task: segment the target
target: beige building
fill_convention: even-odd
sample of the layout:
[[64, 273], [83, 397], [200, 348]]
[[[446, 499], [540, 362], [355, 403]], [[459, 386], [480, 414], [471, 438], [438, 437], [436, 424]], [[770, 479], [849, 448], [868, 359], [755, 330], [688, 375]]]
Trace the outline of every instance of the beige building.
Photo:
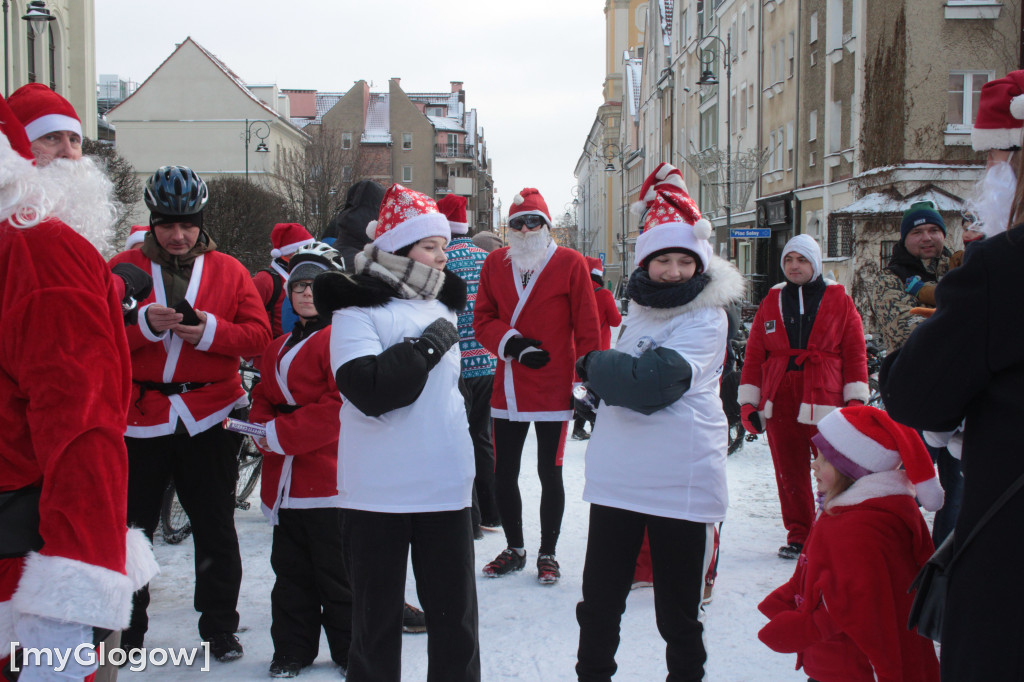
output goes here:
[[22, 18], [28, 11], [29, 0], [4, 0], [4, 20], [8, 23], [5, 49], [0, 57], [4, 73], [5, 97], [26, 83], [35, 82], [46, 84], [69, 100], [81, 119], [85, 136], [93, 139], [97, 137], [96, 77], [95, 60], [95, 17], [94, 0], [50, 0], [45, 4], [53, 19], [38, 29]]
[[[229, 176], [244, 177], [259, 181], [272, 175], [286, 152], [301, 152], [309, 137], [289, 121], [289, 99], [274, 85], [247, 85], [217, 57], [190, 38], [186, 38], [164, 62], [126, 99], [108, 112], [107, 119], [116, 129], [116, 150], [132, 164], [143, 183], [159, 166], [176, 164], [189, 166], [205, 179]], [[141, 201], [136, 206], [136, 216], [145, 215]]]

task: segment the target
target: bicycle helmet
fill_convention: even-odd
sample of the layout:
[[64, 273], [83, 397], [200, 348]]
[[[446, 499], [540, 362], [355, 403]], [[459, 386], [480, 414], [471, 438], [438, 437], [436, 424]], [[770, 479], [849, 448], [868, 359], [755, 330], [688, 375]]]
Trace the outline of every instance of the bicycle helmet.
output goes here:
[[159, 169], [147, 180], [144, 190], [144, 198], [146, 206], [151, 212], [168, 216], [190, 216], [201, 212], [208, 199], [208, 189], [206, 184], [192, 169], [185, 166], [164, 166]]
[[345, 272], [344, 262], [340, 253], [329, 245], [319, 241], [300, 247], [289, 260], [289, 276], [288, 281], [289, 285], [294, 281], [306, 279], [313, 279], [321, 273], [330, 271], [339, 272]]

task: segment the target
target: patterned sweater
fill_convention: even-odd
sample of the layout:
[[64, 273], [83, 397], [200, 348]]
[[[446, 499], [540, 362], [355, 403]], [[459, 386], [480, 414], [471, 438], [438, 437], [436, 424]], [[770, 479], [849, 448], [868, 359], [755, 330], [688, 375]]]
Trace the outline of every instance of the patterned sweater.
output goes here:
[[466, 282], [468, 298], [465, 310], [458, 315], [458, 327], [460, 335], [461, 373], [463, 378], [470, 378], [494, 375], [497, 361], [496, 357], [485, 349], [476, 339], [473, 327], [474, 311], [479, 284], [481, 267], [488, 254], [485, 250], [477, 248], [470, 237], [454, 237], [445, 250], [449, 258], [447, 268], [456, 274]]

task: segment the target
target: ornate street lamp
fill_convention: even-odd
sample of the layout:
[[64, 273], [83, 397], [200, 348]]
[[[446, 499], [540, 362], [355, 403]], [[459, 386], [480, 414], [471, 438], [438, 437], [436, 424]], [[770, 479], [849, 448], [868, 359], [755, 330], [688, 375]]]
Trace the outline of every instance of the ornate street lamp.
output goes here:
[[[728, 34], [726, 43], [714, 35], [705, 36], [705, 40], [713, 40], [720, 44], [724, 50], [723, 56], [726, 73], [726, 91], [724, 101], [726, 115], [727, 137], [726, 162], [726, 196], [725, 200], [726, 216], [726, 228], [731, 238], [732, 184], [731, 124], [731, 34]], [[701, 59], [703, 68], [698, 84], [706, 95], [712, 87], [718, 86], [719, 82], [711, 67], [716, 63], [715, 53], [711, 50], [704, 50]], [[720, 110], [724, 100], [719, 96], [718, 105]]]
[[248, 181], [249, 171], [249, 148], [252, 137], [256, 137], [259, 141], [255, 150], [256, 153], [269, 153], [269, 149], [264, 141], [269, 135], [270, 131], [269, 122], [262, 120], [252, 120], [246, 119], [246, 127], [244, 133], [240, 136], [244, 139], [245, 149], [245, 173], [246, 181]]
[[[33, 0], [29, 4], [27, 12], [21, 18], [29, 23], [29, 31], [33, 37], [41, 36], [45, 30], [48, 23], [56, 19], [45, 5], [44, 0]], [[2, 0], [4, 46], [4, 97], [10, 94], [9, 82], [10, 64], [8, 45], [9, 46], [8, 28], [9, 22], [8, 18], [10, 6], [9, 0]]]

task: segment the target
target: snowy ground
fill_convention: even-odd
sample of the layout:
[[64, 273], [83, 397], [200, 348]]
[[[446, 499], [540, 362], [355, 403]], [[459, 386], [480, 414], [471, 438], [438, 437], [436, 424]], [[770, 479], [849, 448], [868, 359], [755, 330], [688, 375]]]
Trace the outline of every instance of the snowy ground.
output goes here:
[[[588, 505], [581, 500], [586, 442], [568, 441], [563, 466], [567, 503], [558, 554], [564, 578], [552, 588], [537, 585], [532, 567], [539, 536], [539, 486], [534, 467], [535, 445], [531, 436], [527, 441], [522, 477], [527, 545], [531, 557], [526, 571], [501, 579], [478, 578], [482, 679], [486, 681], [515, 680], [550, 682], [575, 679], [573, 668], [578, 638], [574, 607], [579, 598], [586, 543]], [[807, 677], [794, 670], [795, 656], [774, 654], [759, 642], [755, 636], [764, 621], [755, 606], [769, 591], [789, 578], [795, 563], [776, 558], [775, 552], [784, 539], [769, 451], [763, 437], [730, 457], [728, 466], [731, 506], [723, 531], [718, 582], [707, 615], [710, 679], [731, 682], [805, 681]], [[208, 675], [217, 680], [265, 680], [272, 653], [269, 596], [274, 577], [269, 562], [271, 531], [255, 504], [251, 510], [236, 512], [236, 523], [242, 548], [244, 574], [239, 608], [245, 657], [229, 664], [212, 663]], [[192, 607], [193, 579], [193, 551], [190, 539], [177, 546], [165, 545], [158, 537], [155, 549], [163, 571], [153, 584], [148, 647], [195, 646], [197, 617]], [[656, 628], [651, 589], [632, 591], [622, 626], [622, 641], [616, 658], [620, 667], [615, 679], [625, 682], [651, 682], [665, 678], [664, 645]], [[426, 635], [403, 635], [403, 681], [426, 679]], [[144, 672], [121, 671], [122, 678], [192, 679], [203, 674], [197, 668], [148, 667]], [[299, 677], [304, 681], [340, 679], [322, 642], [320, 659]], [[502, 534], [489, 534], [475, 544], [477, 564], [480, 568], [505, 546]], [[417, 603], [411, 569], [407, 591], [408, 602]]]

